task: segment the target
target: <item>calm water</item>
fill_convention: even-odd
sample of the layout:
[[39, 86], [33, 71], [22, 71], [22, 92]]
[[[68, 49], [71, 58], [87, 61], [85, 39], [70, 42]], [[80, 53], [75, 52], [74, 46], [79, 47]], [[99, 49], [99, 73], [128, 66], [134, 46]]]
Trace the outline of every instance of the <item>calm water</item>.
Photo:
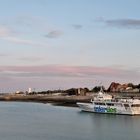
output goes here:
[[116, 115], [100, 114], [88, 113], [80, 112], [78, 108], [67, 107], [53, 106], [45, 104], [37, 103], [30, 103], [8, 102], [0, 102], [0, 139], [3, 140], [140, 140], [140, 116], [130, 116]]

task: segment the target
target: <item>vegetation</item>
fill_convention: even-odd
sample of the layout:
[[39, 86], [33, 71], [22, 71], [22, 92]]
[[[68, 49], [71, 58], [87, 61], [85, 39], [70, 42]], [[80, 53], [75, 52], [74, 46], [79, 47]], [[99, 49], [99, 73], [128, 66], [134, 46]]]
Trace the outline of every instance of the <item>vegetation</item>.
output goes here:
[[[94, 92], [95, 93], [99, 92], [101, 89], [101, 87], [103, 91], [106, 92], [106, 91], [109, 92], [129, 92], [129, 90], [133, 92], [133, 91], [136, 92], [140, 92], [140, 84], [136, 85], [132, 84], [134, 83], [122, 84], [122, 85], [118, 83], [112, 82], [107, 91], [104, 86], [100, 87], [102, 86], [96, 86], [91, 89], [91, 90], [86, 87], [84, 88], [72, 88], [65, 90], [57, 89], [59, 90], [50, 90], [38, 92], [32, 91], [34, 92], [28, 93], [27, 91], [24, 93], [31, 95], [41, 94], [42, 95], [50, 95], [59, 94], [59, 93], [63, 95], [70, 95], [68, 96], [75, 95], [86, 95], [87, 92], [89, 94]], [[19, 94], [25, 94], [22, 92], [18, 92], [20, 93], [16, 93]]]

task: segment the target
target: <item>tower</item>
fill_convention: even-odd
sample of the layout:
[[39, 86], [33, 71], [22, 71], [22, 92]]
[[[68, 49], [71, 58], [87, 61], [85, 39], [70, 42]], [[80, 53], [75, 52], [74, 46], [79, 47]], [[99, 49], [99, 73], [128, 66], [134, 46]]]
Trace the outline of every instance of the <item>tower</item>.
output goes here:
[[30, 87], [28, 90], [28, 93], [31, 93], [32, 91], [32, 89]]

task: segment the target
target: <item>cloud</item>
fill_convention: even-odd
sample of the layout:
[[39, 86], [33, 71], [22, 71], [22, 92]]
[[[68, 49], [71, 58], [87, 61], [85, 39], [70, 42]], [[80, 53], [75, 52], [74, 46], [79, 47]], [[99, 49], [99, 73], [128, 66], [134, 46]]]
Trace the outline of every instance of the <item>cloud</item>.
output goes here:
[[52, 30], [54, 31], [50, 31], [46, 36], [45, 34], [45, 37], [50, 38], [56, 38], [60, 37], [63, 33], [62, 31], [56, 30]]
[[40, 57], [21, 57], [23, 58], [19, 58], [19, 60], [26, 61], [34, 62], [39, 61], [43, 58]]
[[8, 36], [12, 34], [12, 31], [8, 28], [5, 26], [1, 26], [0, 24], [0, 37], [4, 37]]
[[0, 38], [7, 41], [20, 44], [31, 44], [29, 45], [33, 44], [33, 42], [29, 40], [21, 39], [17, 37], [14, 36], [13, 31], [9, 28], [5, 26], [0, 26]]
[[4, 40], [15, 43], [19, 44], [28, 45], [33, 45], [34, 43], [32, 41], [18, 38], [16, 37], [3, 37], [3, 41]]
[[79, 24], [73, 24], [72, 27], [77, 30], [82, 29], [83, 26]]
[[100, 17], [98, 20], [100, 22], [102, 22], [109, 26], [120, 27], [125, 28], [136, 29], [140, 29], [140, 19], [111, 19], [107, 20], [103, 18]]
[[4, 57], [9, 55], [8, 54], [0, 53], [0, 57]]
[[19, 76], [23, 77], [27, 76], [43, 77], [79, 77], [83, 78], [83, 77], [87, 78], [96, 77], [121, 77], [119, 78], [129, 77], [133, 78], [134, 76], [134, 72], [136, 77], [140, 76], [140, 75], [139, 71], [135, 70], [123, 69], [108, 67], [102, 67], [84, 66], [72, 66], [54, 65], [46, 65], [42, 66], [0, 66], [0, 72], [7, 75]]
[[25, 45], [36, 46], [42, 47], [46, 46], [46, 45], [42, 43], [38, 43], [38, 42], [26, 39], [24, 39], [17, 37], [18, 33], [17, 35], [16, 33], [16, 37], [14, 31], [9, 28], [5, 26], [0, 26], [0, 39], [5, 40], [12, 43], [17, 44]]
[[0, 39], [2, 39], [15, 44], [27, 45], [37, 47], [45, 47], [46, 45], [45, 44], [36, 42], [31, 40], [23, 39], [16, 37], [12, 36], [14, 37], [10, 36], [8, 37], [4, 37]]
[[61, 87], [67, 89], [65, 88], [78, 87], [92, 87], [92, 88], [100, 83], [100, 82], [108, 88], [109, 85], [112, 81], [124, 83], [125, 82], [130, 82], [134, 83], [139, 82], [140, 73], [139, 69], [125, 69], [110, 67], [106, 67], [86, 66], [75, 66], [55, 65], [43, 65], [41, 66], [0, 66], [0, 87], [1, 89], [5, 89], [7, 91], [16, 90], [20, 88], [22, 90], [27, 90], [28, 87], [33, 87], [40, 88], [43, 90], [47, 88], [47, 89], [54, 88], [52, 89], [57, 89]]

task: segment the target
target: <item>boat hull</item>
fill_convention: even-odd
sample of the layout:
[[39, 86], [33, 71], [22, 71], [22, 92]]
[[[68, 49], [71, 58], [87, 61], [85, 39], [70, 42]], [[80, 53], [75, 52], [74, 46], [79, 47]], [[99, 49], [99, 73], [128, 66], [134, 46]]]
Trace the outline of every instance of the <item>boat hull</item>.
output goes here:
[[95, 106], [94, 104], [90, 103], [77, 103], [77, 104], [82, 111], [97, 113], [108, 114], [113, 114], [128, 115], [140, 115], [140, 109], [138, 110], [136, 110], [128, 108], [126, 109], [127, 108], [117, 107], [113, 107], [99, 106]]

